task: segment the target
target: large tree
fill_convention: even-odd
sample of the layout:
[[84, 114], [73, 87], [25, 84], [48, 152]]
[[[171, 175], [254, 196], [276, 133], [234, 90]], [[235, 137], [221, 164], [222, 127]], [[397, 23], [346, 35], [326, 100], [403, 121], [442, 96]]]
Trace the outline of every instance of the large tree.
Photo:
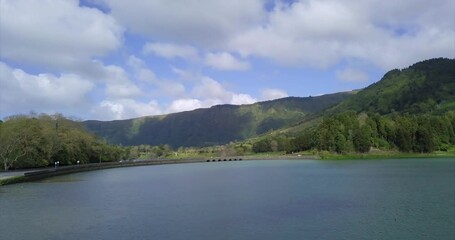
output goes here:
[[52, 165], [54, 161], [59, 161], [63, 165], [70, 165], [78, 162], [83, 163], [106, 161], [115, 161], [126, 157], [123, 147], [109, 145], [105, 142], [98, 139], [94, 135], [89, 133], [82, 128], [78, 122], [69, 120], [58, 114], [49, 116], [44, 114], [31, 116], [23, 115], [10, 117], [0, 124], [0, 163], [5, 171], [11, 168], [27, 168], [47, 166]]
[[24, 116], [16, 116], [8, 119], [8, 120], [1, 124], [0, 133], [0, 160], [3, 166], [4, 170], [8, 170], [10, 168], [22, 158], [26, 159], [25, 156], [39, 155], [35, 147], [39, 145], [41, 140], [40, 135], [40, 130], [39, 125], [36, 124], [36, 119], [28, 118]]
[[355, 130], [353, 139], [353, 143], [356, 151], [362, 153], [364, 153], [370, 151], [371, 145], [371, 141], [370, 139], [372, 130], [371, 130], [370, 126], [365, 124], [361, 127]]

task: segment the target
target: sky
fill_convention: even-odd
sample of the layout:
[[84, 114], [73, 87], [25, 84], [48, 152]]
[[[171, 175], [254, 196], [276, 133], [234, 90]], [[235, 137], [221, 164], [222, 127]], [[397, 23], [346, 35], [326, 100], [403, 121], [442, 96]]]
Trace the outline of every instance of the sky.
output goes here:
[[0, 0], [0, 120], [15, 114], [42, 113], [60, 113], [78, 119], [116, 120], [191, 110], [221, 104], [245, 104], [291, 96], [305, 97], [363, 88], [379, 80], [388, 70], [405, 68], [416, 62], [437, 57], [455, 58], [455, 0], [405, 0], [395, 1], [373, 0], [228, 0], [128, 0]]

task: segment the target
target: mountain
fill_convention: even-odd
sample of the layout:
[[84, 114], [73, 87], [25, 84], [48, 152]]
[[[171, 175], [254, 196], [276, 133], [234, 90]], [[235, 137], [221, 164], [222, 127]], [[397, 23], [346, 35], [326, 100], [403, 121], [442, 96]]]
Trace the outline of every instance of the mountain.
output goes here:
[[352, 110], [358, 112], [373, 112], [381, 114], [386, 114], [396, 112], [415, 114], [428, 113], [442, 113], [451, 110], [455, 110], [455, 59], [437, 58], [419, 62], [405, 69], [400, 70], [396, 69], [392, 70], [385, 74], [381, 80], [371, 85], [332, 108], [329, 112], [337, 113]]
[[379, 81], [358, 92], [337, 105], [319, 113], [306, 118], [301, 122], [289, 128], [283, 129], [246, 141], [252, 145], [252, 151], [256, 153], [275, 151], [297, 152], [304, 151], [318, 151], [334, 153], [366, 153], [375, 150], [395, 151], [421, 153], [429, 153], [440, 150], [444, 156], [450, 156], [455, 149], [455, 60], [439, 58], [423, 61], [401, 70], [393, 70], [389, 72]]
[[84, 124], [88, 130], [113, 143], [125, 145], [137, 145], [144, 144], [155, 145], [168, 144], [174, 147], [187, 146], [206, 146], [222, 144], [255, 137], [273, 130], [279, 129], [287, 134], [298, 133], [307, 126], [318, 122], [325, 116], [351, 111], [359, 113], [364, 112], [378, 113], [384, 115], [396, 112], [414, 114], [439, 114], [455, 110], [455, 59], [438, 58], [423, 61], [401, 70], [395, 69], [390, 71], [379, 81], [363, 89], [356, 91], [304, 98], [292, 97], [240, 106], [230, 105], [220, 105], [209, 108], [160, 116], [152, 116], [126, 120], [110, 121], [85, 121]]
[[307, 116], [318, 113], [330, 107], [339, 103], [351, 95], [350, 91], [346, 92], [312, 97], [289, 97], [276, 100], [261, 102], [249, 105], [219, 105], [208, 108], [159, 116], [151, 116], [125, 120], [107, 121], [97, 121], [93, 120], [82, 122], [88, 130], [112, 143], [126, 145], [138, 145], [142, 144], [155, 145], [168, 144], [174, 147], [187, 146], [205, 146], [225, 144], [231, 141], [242, 140], [262, 134], [274, 129], [287, 127], [300, 121]]

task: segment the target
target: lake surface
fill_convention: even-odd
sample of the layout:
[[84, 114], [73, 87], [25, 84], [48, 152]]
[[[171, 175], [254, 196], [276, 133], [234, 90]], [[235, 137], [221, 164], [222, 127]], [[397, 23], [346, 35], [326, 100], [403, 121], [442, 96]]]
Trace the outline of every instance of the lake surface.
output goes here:
[[336, 239], [455, 239], [455, 159], [408, 159], [398, 160], [315, 161], [311, 160], [281, 160], [199, 163], [122, 168], [80, 173], [52, 178], [38, 182], [18, 184], [0, 187], [0, 238], [4, 240], [15, 239], [188, 239]]

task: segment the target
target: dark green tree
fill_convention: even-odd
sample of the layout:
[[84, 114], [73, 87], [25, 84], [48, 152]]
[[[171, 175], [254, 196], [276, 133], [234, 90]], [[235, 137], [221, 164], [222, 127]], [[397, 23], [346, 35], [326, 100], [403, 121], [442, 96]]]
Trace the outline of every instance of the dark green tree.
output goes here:
[[372, 131], [369, 125], [363, 125], [363, 126], [359, 128], [354, 131], [354, 136], [353, 141], [354, 147], [357, 152], [364, 153], [370, 151], [371, 145], [371, 141], [370, 139], [371, 135], [371, 131]]
[[253, 144], [252, 150], [256, 153], [267, 152], [271, 152], [272, 150], [269, 139], [263, 139]]
[[407, 116], [404, 117], [400, 116], [395, 120], [396, 127], [395, 132], [396, 136], [395, 139], [395, 143], [399, 149], [401, 151], [406, 152], [410, 152], [412, 151], [415, 139], [416, 125], [416, 124], [411, 117]]

